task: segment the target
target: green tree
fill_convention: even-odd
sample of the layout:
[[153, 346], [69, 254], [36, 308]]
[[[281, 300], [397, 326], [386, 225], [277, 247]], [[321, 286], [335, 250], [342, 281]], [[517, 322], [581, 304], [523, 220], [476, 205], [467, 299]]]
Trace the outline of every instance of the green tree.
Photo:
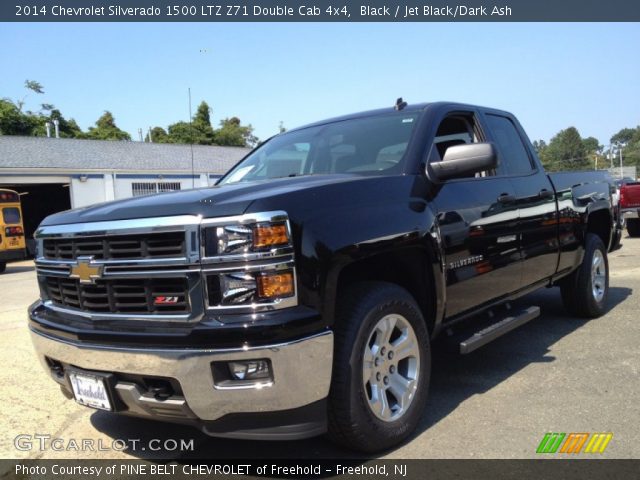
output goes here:
[[[611, 143], [615, 145], [614, 153], [617, 160], [621, 150], [624, 166], [635, 166], [637, 171], [640, 172], [640, 125], [635, 128], [623, 128], [611, 138]], [[616, 166], [618, 163], [616, 160]]]
[[46, 129], [45, 122], [51, 122], [51, 134], [54, 135], [54, 128], [53, 123], [57, 119], [59, 132], [61, 138], [85, 138], [86, 135], [73, 118], [68, 120], [61, 114], [60, 110], [53, 108], [48, 116], [41, 115], [39, 124], [34, 130], [34, 135], [39, 136], [46, 136]]
[[534, 140], [532, 143], [533, 146], [537, 153], [540, 154], [540, 152], [546, 148], [546, 142], [543, 140]]
[[[31, 80], [25, 80], [24, 85], [25, 88], [37, 94], [44, 94], [44, 88], [39, 82]], [[17, 100], [13, 102], [21, 112], [26, 102], [27, 94], [21, 99]], [[43, 104], [43, 107], [50, 106], [49, 104]], [[31, 111], [27, 113], [33, 114]], [[51, 110], [51, 108], [48, 109]]]
[[544, 140], [534, 140], [532, 144], [537, 154], [545, 169], [550, 169], [551, 165], [550, 166], [550, 161], [548, 153], [548, 146]]
[[168, 135], [164, 128], [157, 126], [151, 129], [151, 139], [149, 139], [149, 133], [145, 137], [145, 143], [150, 141], [154, 143], [171, 143]]
[[208, 145], [214, 144], [215, 131], [212, 127], [210, 117], [211, 110], [208, 104], [203, 100], [198, 107], [198, 108], [192, 122], [192, 126], [194, 130], [194, 138], [193, 142], [197, 144]]
[[168, 130], [168, 142], [170, 143], [210, 145], [214, 145], [215, 132], [211, 124], [210, 116], [211, 110], [208, 104], [202, 100], [197, 109], [195, 115], [190, 123], [182, 121], [169, 125]]
[[130, 135], [116, 126], [115, 119], [110, 111], [105, 111], [103, 115], [97, 120], [94, 127], [90, 127], [86, 136], [90, 139], [103, 140], [131, 140]]
[[584, 139], [583, 140], [583, 144], [587, 153], [590, 154], [597, 153], [595, 154], [599, 154], [603, 151], [603, 146], [599, 144], [599, 141], [594, 137], [589, 137]]
[[25, 80], [25, 85], [24, 83], [25, 88], [26, 88], [36, 93], [40, 94], [44, 94], [44, 87], [39, 82], [32, 80]]
[[193, 125], [199, 128], [204, 127], [211, 127], [211, 122], [210, 117], [211, 109], [205, 101], [202, 101], [198, 107], [195, 115], [193, 119]]
[[[0, 100], [0, 134], [9, 135], [19, 135], [26, 136], [37, 135], [40, 127], [43, 127], [46, 120], [43, 116], [42, 112], [53, 110], [53, 105], [49, 104], [43, 103], [39, 112], [23, 111], [28, 94], [21, 99], [14, 100], [7, 98]], [[44, 94], [44, 88], [39, 82], [31, 80], [25, 80], [24, 87], [30, 91], [39, 94]]]
[[603, 154], [604, 146], [599, 144], [599, 141], [594, 137], [583, 138], [582, 142], [586, 152], [586, 156], [588, 160], [594, 162], [594, 165], [598, 165], [598, 168], [602, 168], [606, 167]]
[[250, 124], [245, 126], [242, 125], [240, 119], [237, 117], [223, 119], [220, 123], [220, 128], [215, 131], [215, 143], [219, 145], [230, 146], [253, 147], [258, 143], [258, 138], [253, 135], [253, 128]]
[[[220, 128], [214, 129], [211, 123], [211, 107], [203, 100], [198, 106], [195, 114], [192, 118], [191, 122], [179, 121], [169, 125], [166, 131], [160, 127], [155, 127], [152, 131], [152, 138], [155, 143], [197, 144], [204, 145], [245, 146], [251, 147], [257, 144], [258, 140], [253, 134], [253, 127], [249, 125], [242, 125], [240, 119], [236, 117], [226, 118], [220, 122]], [[281, 121], [280, 130], [284, 130]], [[149, 141], [147, 136], [145, 141]]]
[[592, 163], [587, 156], [587, 151], [584, 143], [578, 131], [575, 127], [571, 127], [562, 130], [551, 139], [545, 152], [545, 167], [552, 171], [573, 170], [580, 170], [592, 168]]
[[624, 128], [612, 136], [610, 140], [611, 144], [621, 144], [625, 145], [631, 141], [636, 133], [639, 127], [635, 129], [629, 128]]
[[33, 134], [34, 130], [37, 126], [37, 118], [33, 115], [23, 113], [14, 102], [7, 99], [2, 99], [0, 102], [0, 134], [5, 135], [14, 135], [29, 136]]
[[195, 140], [194, 130], [188, 122], [181, 121], [173, 124], [169, 125], [168, 130], [168, 143], [188, 144], [192, 143], [196, 143]]

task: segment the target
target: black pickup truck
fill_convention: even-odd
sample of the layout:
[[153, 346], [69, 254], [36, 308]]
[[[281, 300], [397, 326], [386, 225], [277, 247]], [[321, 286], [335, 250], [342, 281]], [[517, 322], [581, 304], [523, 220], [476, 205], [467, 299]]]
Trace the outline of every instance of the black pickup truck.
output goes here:
[[[51, 215], [37, 229], [37, 275], [42, 297], [29, 308], [31, 337], [43, 365], [67, 396], [85, 405], [123, 414], [191, 424], [214, 436], [255, 439], [296, 439], [327, 433], [334, 441], [362, 451], [377, 451], [393, 446], [409, 436], [423, 414], [429, 385], [431, 342], [445, 331], [463, 334], [456, 346], [464, 355], [540, 314], [537, 305], [499, 315], [503, 305], [540, 287], [559, 286], [566, 309], [579, 317], [598, 317], [606, 311], [609, 280], [607, 254], [615, 233], [609, 183], [598, 172], [546, 174], [516, 117], [504, 111], [453, 103], [409, 105], [399, 101], [396, 106], [319, 122], [275, 136], [251, 152], [213, 187], [119, 201]], [[488, 311], [494, 312], [492, 324], [483, 323]]]

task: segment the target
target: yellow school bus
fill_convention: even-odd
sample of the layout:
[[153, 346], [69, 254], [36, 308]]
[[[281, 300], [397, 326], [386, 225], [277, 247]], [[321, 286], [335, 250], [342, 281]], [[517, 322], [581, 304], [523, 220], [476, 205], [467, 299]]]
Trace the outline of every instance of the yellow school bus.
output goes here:
[[0, 273], [4, 272], [7, 261], [13, 260], [17, 260], [25, 258], [25, 242], [24, 229], [22, 219], [22, 214], [19, 194], [15, 191], [4, 189], [0, 189]]

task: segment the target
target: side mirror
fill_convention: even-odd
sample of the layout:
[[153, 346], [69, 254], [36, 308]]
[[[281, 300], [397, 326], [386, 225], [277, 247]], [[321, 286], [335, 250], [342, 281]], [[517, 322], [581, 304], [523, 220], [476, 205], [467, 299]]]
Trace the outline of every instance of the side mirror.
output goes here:
[[439, 162], [433, 162], [429, 164], [430, 172], [436, 181], [444, 181], [449, 179], [460, 178], [480, 172], [495, 169], [497, 165], [497, 156], [493, 144], [489, 143], [476, 143], [470, 144], [458, 145], [447, 148], [443, 159]]

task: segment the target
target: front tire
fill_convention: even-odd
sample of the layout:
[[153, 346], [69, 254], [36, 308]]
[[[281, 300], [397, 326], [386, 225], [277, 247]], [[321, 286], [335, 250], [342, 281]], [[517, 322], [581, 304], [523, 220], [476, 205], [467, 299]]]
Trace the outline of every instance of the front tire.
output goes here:
[[629, 236], [632, 237], [636, 237], [640, 236], [640, 219], [636, 218], [631, 218], [633, 219], [627, 219], [626, 221], [627, 231]]
[[605, 314], [609, 287], [609, 276], [608, 261], [606, 249], [600, 237], [592, 233], [588, 233], [586, 238], [584, 259], [578, 269], [560, 283], [563, 305], [571, 314], [585, 318], [595, 318]]
[[422, 415], [427, 396], [431, 363], [428, 331], [422, 314], [413, 297], [405, 290], [397, 285], [380, 282], [362, 282], [351, 287], [345, 292], [339, 305], [335, 331], [335, 350], [332, 383], [329, 399], [329, 436], [335, 442], [353, 449], [369, 453], [384, 450], [400, 443], [414, 431]]
[[6, 269], [6, 262], [0, 262], [0, 273], [4, 273], [4, 272]]

